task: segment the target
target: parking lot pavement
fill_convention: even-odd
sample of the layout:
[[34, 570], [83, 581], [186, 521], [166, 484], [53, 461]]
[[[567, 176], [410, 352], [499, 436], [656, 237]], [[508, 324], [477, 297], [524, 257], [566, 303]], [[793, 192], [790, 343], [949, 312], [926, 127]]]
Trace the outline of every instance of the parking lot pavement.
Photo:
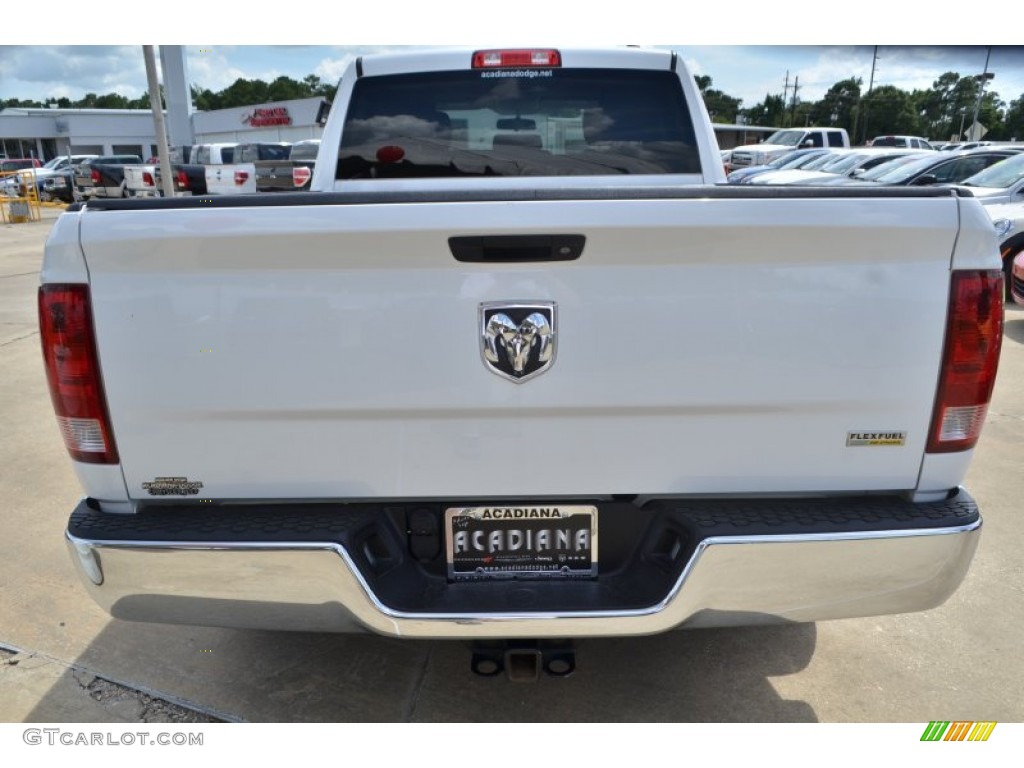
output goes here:
[[[0, 720], [143, 720], [164, 706], [204, 712], [212, 718], [258, 721], [837, 721], [1024, 720], [1024, 658], [1019, 649], [1024, 620], [1024, 573], [1021, 559], [1024, 531], [1019, 505], [1024, 485], [1024, 308], [1009, 306], [1001, 369], [987, 425], [966, 481], [986, 517], [976, 561], [960, 590], [941, 608], [917, 614], [787, 626], [679, 632], [645, 638], [582, 641], [575, 675], [524, 686], [470, 675], [468, 646], [455, 642], [401, 641], [371, 636], [336, 636], [131, 624], [109, 618], [91, 603], [74, 575], [62, 539], [67, 515], [81, 492], [57, 432], [42, 371], [35, 315], [35, 294], [43, 242], [56, 213], [47, 211], [43, 222], [0, 227], [0, 496], [7, 521], [0, 543], [0, 646], [19, 650], [26, 661], [0, 671]], [[116, 708], [94, 706], [89, 687], [121, 702]]]

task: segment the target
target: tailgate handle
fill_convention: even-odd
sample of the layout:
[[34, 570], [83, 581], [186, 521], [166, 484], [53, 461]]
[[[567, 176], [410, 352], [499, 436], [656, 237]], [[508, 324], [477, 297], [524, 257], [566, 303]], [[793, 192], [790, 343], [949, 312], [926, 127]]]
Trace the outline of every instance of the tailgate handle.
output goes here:
[[493, 236], [462, 236], [449, 238], [449, 245], [456, 260], [461, 262], [476, 263], [511, 263], [569, 261], [576, 260], [581, 256], [585, 242], [585, 235], [495, 235]]

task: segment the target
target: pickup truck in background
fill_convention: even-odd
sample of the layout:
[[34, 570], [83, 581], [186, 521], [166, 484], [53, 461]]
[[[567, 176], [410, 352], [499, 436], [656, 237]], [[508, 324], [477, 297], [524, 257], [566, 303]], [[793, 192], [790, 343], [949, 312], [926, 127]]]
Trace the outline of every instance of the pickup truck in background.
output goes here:
[[255, 142], [246, 144], [239, 144], [235, 149], [232, 163], [207, 173], [206, 178], [208, 194], [215, 195], [252, 194], [259, 191], [259, 177], [262, 173], [269, 184], [271, 169], [281, 163], [287, 163], [292, 144], [286, 142]]
[[280, 160], [269, 160], [255, 163], [257, 182], [257, 190], [261, 192], [309, 191], [317, 156], [321, 142], [319, 139], [299, 141], [291, 145], [287, 158]]
[[[176, 196], [204, 195], [208, 193], [206, 181], [208, 165], [220, 165], [232, 162], [235, 143], [217, 143], [171, 148], [171, 159], [174, 184], [174, 192]], [[129, 197], [163, 197], [160, 164], [148, 164], [139, 166], [128, 166], [125, 171], [126, 182]], [[193, 158], [193, 162], [175, 160], [186, 156]]]
[[[294, 188], [298, 182], [307, 189], [313, 173], [306, 167], [314, 164], [303, 162], [297, 170], [290, 161], [292, 145], [286, 141], [257, 141], [246, 144], [240, 144], [235, 148], [232, 164], [209, 170], [206, 175], [207, 193], [211, 195], [252, 195], [260, 191], [279, 191], [283, 188]], [[300, 153], [308, 158], [309, 148], [307, 144]]]
[[735, 147], [732, 152], [731, 161], [731, 170], [737, 170], [767, 164], [776, 158], [795, 149], [812, 148], [850, 148], [849, 136], [844, 129], [832, 128], [805, 128], [803, 129], [786, 129], [775, 132], [762, 143]]
[[[53, 158], [38, 168], [29, 164], [25, 168], [35, 168], [33, 175], [41, 198], [45, 201], [53, 198], [46, 191], [46, 182], [51, 179], [72, 169], [76, 165], [96, 157], [97, 155], [62, 155]], [[16, 176], [3, 179], [2, 191], [8, 194], [16, 195], [21, 193], [19, 188], [23, 180]], [[39, 163], [31, 159], [29, 162]]]
[[126, 165], [142, 165], [142, 157], [135, 155], [111, 155], [95, 157], [76, 166], [74, 177], [75, 195], [76, 199], [113, 198], [123, 198], [128, 196], [125, 174]]
[[978, 506], [962, 485], [991, 397], [1002, 333], [1002, 274], [992, 222], [968, 192], [935, 188], [870, 189], [726, 186], [711, 122], [681, 55], [666, 51], [625, 48], [438, 51], [359, 57], [344, 75], [323, 136], [310, 193], [137, 201], [90, 201], [61, 215], [47, 243], [39, 296], [42, 345], [57, 421], [86, 495], [71, 513], [66, 535], [70, 555], [88, 593], [116, 618], [139, 621], [473, 640], [473, 669], [563, 673], [575, 663], [554, 640], [654, 633], [680, 628], [811, 621], [922, 610], [939, 605], [957, 588], [970, 565], [982, 526]]

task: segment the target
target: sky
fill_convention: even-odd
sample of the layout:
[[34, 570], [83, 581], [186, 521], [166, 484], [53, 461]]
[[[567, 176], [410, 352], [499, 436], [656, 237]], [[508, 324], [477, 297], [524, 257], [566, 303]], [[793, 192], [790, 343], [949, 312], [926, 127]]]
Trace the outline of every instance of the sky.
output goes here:
[[[193, 13], [168, 15], [179, 20], [142, 25], [148, 34], [176, 42], [194, 41], [196, 28], [224, 30], [218, 42], [187, 46], [187, 72], [192, 83], [217, 92], [240, 77], [271, 80], [282, 74], [298, 79], [312, 73], [335, 83], [352, 57], [411, 45], [467, 45], [473, 47], [501, 47], [496, 32], [522, 46], [550, 41], [559, 46], [645, 44], [677, 49], [694, 74], [711, 75], [714, 87], [752, 106], [769, 94], [781, 94], [788, 74], [790, 83], [799, 78], [801, 100], [818, 100], [833, 83], [850, 76], [861, 76], [866, 91], [872, 68], [873, 46], [853, 43], [879, 42], [875, 81], [908, 90], [927, 88], [946, 70], [966, 75], [983, 72], [988, 46], [993, 46], [988, 69], [996, 75], [988, 86], [1008, 102], [1024, 94], [1024, 45], [1011, 46], [1018, 24], [993, 25], [993, 19], [1020, 20], [1019, 0], [987, 0], [983, 15], [966, 11], [939, 19], [938, 5], [930, 16], [919, 3], [908, 9], [872, 0], [856, 4], [858, 11], [824, 21], [815, 13], [800, 19], [773, 3], [732, 0], [718, 13], [705, 3], [669, 4], [669, 0], [630, 0], [617, 15], [608, 10], [617, 6], [579, 0], [507, 0], [499, 6], [464, 0], [435, 0], [417, 5], [343, 4], [327, 24], [310, 23], [318, 5], [306, 5], [269, 23], [267, 14], [250, 14], [252, 27], [239, 28], [238, 4], [221, 6], [214, 0]], [[34, 34], [46, 37], [21, 41], [28, 44], [0, 46], [0, 98], [39, 99], [117, 92], [134, 99], [147, 89], [141, 46], [147, 40], [87, 40], [84, 36], [35, 25]], [[138, 16], [138, 4], [121, 0], [98, 0], [89, 7], [106, 7], [108, 15]], [[393, 42], [389, 45], [339, 44], [337, 40], [375, 39]], [[492, 24], [496, 9], [502, 9], [500, 24]], [[664, 38], [667, 43], [651, 43], [652, 35]], [[875, 41], [852, 38], [877, 37]]]
[[[818, 100], [833, 83], [851, 76], [863, 78], [865, 92], [871, 76], [873, 46], [716, 46], [666, 45], [680, 53], [694, 74], [711, 75], [714, 87], [743, 100], [744, 106], [752, 106], [769, 94], [782, 94], [788, 72], [790, 86], [799, 82], [801, 100]], [[134, 99], [146, 91], [146, 78], [140, 45], [102, 46], [0, 46], [0, 98], [28, 98], [42, 100], [51, 97], [80, 98], [90, 91], [99, 94], [117, 92]], [[204, 45], [187, 47], [187, 69], [190, 82], [217, 92], [240, 78], [271, 80], [282, 74], [297, 79], [313, 73], [334, 84], [354, 56], [402, 48], [398, 46], [316, 46]], [[929, 87], [944, 71], [955, 71], [963, 75], [981, 73], [985, 67], [987, 46], [882, 46], [878, 48], [874, 84], [890, 84], [906, 90]], [[1006, 102], [1024, 95], [1024, 47], [992, 47], [988, 70], [996, 74], [987, 89], [997, 91]]]

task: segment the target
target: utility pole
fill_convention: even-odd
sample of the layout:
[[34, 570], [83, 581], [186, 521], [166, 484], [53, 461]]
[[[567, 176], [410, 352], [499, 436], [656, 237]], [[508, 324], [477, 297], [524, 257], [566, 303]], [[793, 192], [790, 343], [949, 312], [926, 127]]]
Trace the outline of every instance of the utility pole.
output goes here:
[[995, 76], [988, 72], [991, 50], [991, 46], [988, 46], [983, 74], [979, 76], [975, 76], [975, 79], [979, 81], [978, 95], [974, 109], [972, 123], [969, 129], [971, 134], [970, 140], [977, 140], [981, 138], [980, 136], [974, 137], [975, 126], [977, 122], [986, 82]]
[[799, 88], [799, 78], [797, 75], [795, 78], [793, 89], [792, 101], [790, 113], [790, 125], [792, 126], [795, 122], [795, 111], [797, 103], [797, 95]]
[[155, 61], [154, 46], [142, 46], [143, 50], [149, 91], [150, 100], [158, 146], [158, 158], [161, 175], [161, 184], [165, 198], [173, 197], [174, 191], [174, 181], [171, 174], [171, 168], [169, 156], [169, 149], [165, 127], [163, 111]]
[[783, 125], [779, 127], [787, 127], [784, 125], [785, 121], [786, 105], [788, 100], [789, 82], [789, 71], [787, 70], [784, 84], [783, 105], [783, 112], [782, 119]]
[[[871, 95], [876, 68], [878, 55], [878, 45], [874, 46], [873, 59], [868, 92], [865, 98], [869, 100]], [[868, 128], [869, 106], [868, 102], [864, 108], [864, 116], [862, 140], [861, 143], [866, 144]]]

